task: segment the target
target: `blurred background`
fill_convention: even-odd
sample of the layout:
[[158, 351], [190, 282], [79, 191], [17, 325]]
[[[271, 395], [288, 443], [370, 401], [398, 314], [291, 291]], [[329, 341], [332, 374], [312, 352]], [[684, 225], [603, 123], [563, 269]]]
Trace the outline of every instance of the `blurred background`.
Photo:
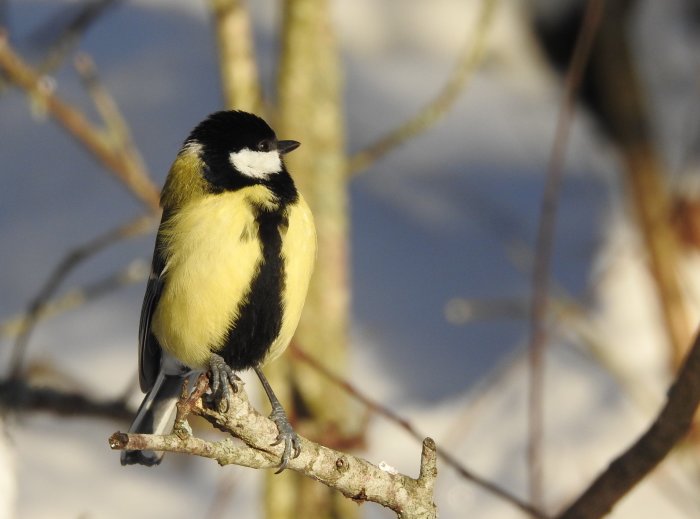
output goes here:
[[[319, 263], [299, 333], [290, 351], [270, 368], [274, 388], [284, 396], [301, 434], [416, 477], [420, 459], [420, 440], [379, 409], [367, 406], [324, 374], [328, 370], [373, 401], [410, 422], [419, 437], [430, 436], [465, 467], [521, 500], [553, 514], [575, 498], [607, 463], [642, 432], [655, 414], [696, 327], [700, 293], [698, 175], [700, 132], [700, 4], [694, 0], [608, 2], [572, 112], [567, 140], [557, 149], [566, 90], [565, 79], [587, 1], [431, 0], [81, 1], [0, 1], [0, 22], [8, 42], [0, 44], [0, 361], [3, 368], [0, 460], [0, 517], [38, 518], [187, 517], [393, 517], [392, 512], [370, 502], [361, 506], [291, 473], [275, 476], [192, 457], [168, 454], [160, 468], [121, 467], [106, 438], [127, 427], [141, 396], [135, 383], [138, 318], [158, 219], [154, 196], [189, 129], [211, 112], [232, 106], [262, 113], [282, 137], [303, 142], [288, 164], [314, 211], [320, 234]], [[700, 515], [700, 449], [695, 434], [614, 509], [613, 518], [692, 517]], [[543, 190], [557, 152], [564, 153], [549, 279], [543, 356], [534, 362], [530, 352], [532, 275]], [[441, 517], [526, 517], [519, 508], [468, 480], [442, 460], [435, 497]], [[53, 393], [78, 395], [73, 403], [56, 403]], [[259, 385], [251, 379], [246, 390], [257, 399]], [[40, 76], [28, 80], [17, 60]], [[217, 437], [203, 424], [195, 434]], [[77, 130], [71, 113], [85, 116]]]

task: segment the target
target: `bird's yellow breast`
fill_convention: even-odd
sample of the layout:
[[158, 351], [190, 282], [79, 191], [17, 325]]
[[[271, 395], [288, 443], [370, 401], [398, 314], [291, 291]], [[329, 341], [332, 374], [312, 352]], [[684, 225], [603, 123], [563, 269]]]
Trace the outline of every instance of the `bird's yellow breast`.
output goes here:
[[[258, 238], [254, 207], [275, 208], [276, 197], [263, 185], [204, 197], [187, 203], [172, 216], [160, 231], [166, 258], [163, 290], [153, 316], [151, 330], [164, 349], [192, 368], [203, 369], [207, 367], [211, 352], [222, 348], [231, 325], [235, 323], [263, 257], [263, 251]], [[296, 202], [287, 207], [288, 226], [280, 231], [284, 269], [282, 326], [279, 334], [270, 346], [266, 361], [278, 356], [288, 344], [298, 324], [314, 262], [316, 242], [312, 216], [301, 194]]]
[[272, 344], [264, 362], [268, 362], [275, 359], [285, 350], [292, 338], [299, 322], [313, 269], [316, 255], [316, 233], [312, 213], [300, 193], [297, 202], [289, 207], [288, 228], [282, 236], [282, 254], [285, 267], [285, 283], [282, 300], [283, 304], [283, 316], [281, 329], [277, 338]]

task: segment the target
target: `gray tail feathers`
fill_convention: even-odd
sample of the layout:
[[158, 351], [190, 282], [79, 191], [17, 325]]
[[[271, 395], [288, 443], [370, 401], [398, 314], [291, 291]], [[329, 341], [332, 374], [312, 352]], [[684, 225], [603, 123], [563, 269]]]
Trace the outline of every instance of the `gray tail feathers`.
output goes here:
[[[161, 370], [153, 386], [146, 395], [139, 408], [128, 433], [155, 434], [162, 435], [171, 433], [176, 413], [176, 405], [179, 399], [184, 382], [188, 377], [188, 373], [173, 375], [164, 374]], [[121, 465], [138, 464], [152, 466], [160, 463], [164, 454], [162, 451], [121, 451]]]

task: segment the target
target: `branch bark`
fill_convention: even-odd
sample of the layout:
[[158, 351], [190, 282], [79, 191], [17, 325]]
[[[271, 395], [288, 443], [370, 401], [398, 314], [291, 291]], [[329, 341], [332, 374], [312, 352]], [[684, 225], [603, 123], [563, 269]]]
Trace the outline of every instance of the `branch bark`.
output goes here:
[[[276, 468], [283, 449], [283, 445], [274, 445], [278, 433], [276, 425], [270, 419], [259, 414], [252, 406], [243, 389], [234, 394], [225, 413], [209, 407], [202, 398], [208, 385], [207, 376], [201, 375], [192, 396], [184, 396], [178, 404], [178, 417], [172, 434], [161, 436], [115, 432], [109, 439], [110, 447], [115, 450], [152, 450], [184, 453], [213, 459], [223, 466], [232, 464], [259, 469]], [[402, 519], [425, 519], [437, 517], [437, 509], [433, 501], [433, 492], [437, 474], [435, 441], [427, 437], [423, 442], [419, 475], [415, 480], [390, 468], [382, 468], [362, 458], [336, 451], [301, 437], [301, 454], [289, 462], [289, 469], [316, 480], [357, 502], [371, 501], [391, 509]], [[186, 421], [188, 414], [194, 414], [205, 418], [217, 428], [231, 435], [219, 441], [210, 441], [192, 436]]]

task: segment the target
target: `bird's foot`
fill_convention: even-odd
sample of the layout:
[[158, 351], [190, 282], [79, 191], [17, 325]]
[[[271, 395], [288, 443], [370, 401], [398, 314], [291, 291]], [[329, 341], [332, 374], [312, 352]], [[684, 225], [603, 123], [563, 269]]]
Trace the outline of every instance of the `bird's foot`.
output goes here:
[[280, 473], [287, 468], [289, 461], [294, 458], [298, 457], [301, 451], [301, 444], [298, 436], [292, 427], [281, 405], [275, 406], [273, 404], [273, 409], [270, 418], [276, 425], [278, 429], [278, 435], [275, 442], [272, 445], [284, 444], [284, 449], [276, 475]]
[[289, 461], [294, 458], [298, 457], [301, 451], [301, 443], [299, 438], [293, 429], [279, 400], [274, 393], [260, 366], [254, 366], [254, 369], [261, 382], [271, 404], [272, 411], [269, 417], [276, 425], [278, 430], [278, 435], [275, 442], [271, 445], [278, 445], [284, 442], [284, 449], [278, 469], [276, 472], [277, 475], [287, 468]]
[[218, 410], [223, 413], [228, 411], [230, 402], [232, 397], [232, 392], [235, 393], [239, 391], [239, 385], [243, 384], [242, 380], [237, 376], [233, 370], [224, 360], [220, 355], [212, 354], [209, 363], [211, 396], [213, 400], [217, 405]]

